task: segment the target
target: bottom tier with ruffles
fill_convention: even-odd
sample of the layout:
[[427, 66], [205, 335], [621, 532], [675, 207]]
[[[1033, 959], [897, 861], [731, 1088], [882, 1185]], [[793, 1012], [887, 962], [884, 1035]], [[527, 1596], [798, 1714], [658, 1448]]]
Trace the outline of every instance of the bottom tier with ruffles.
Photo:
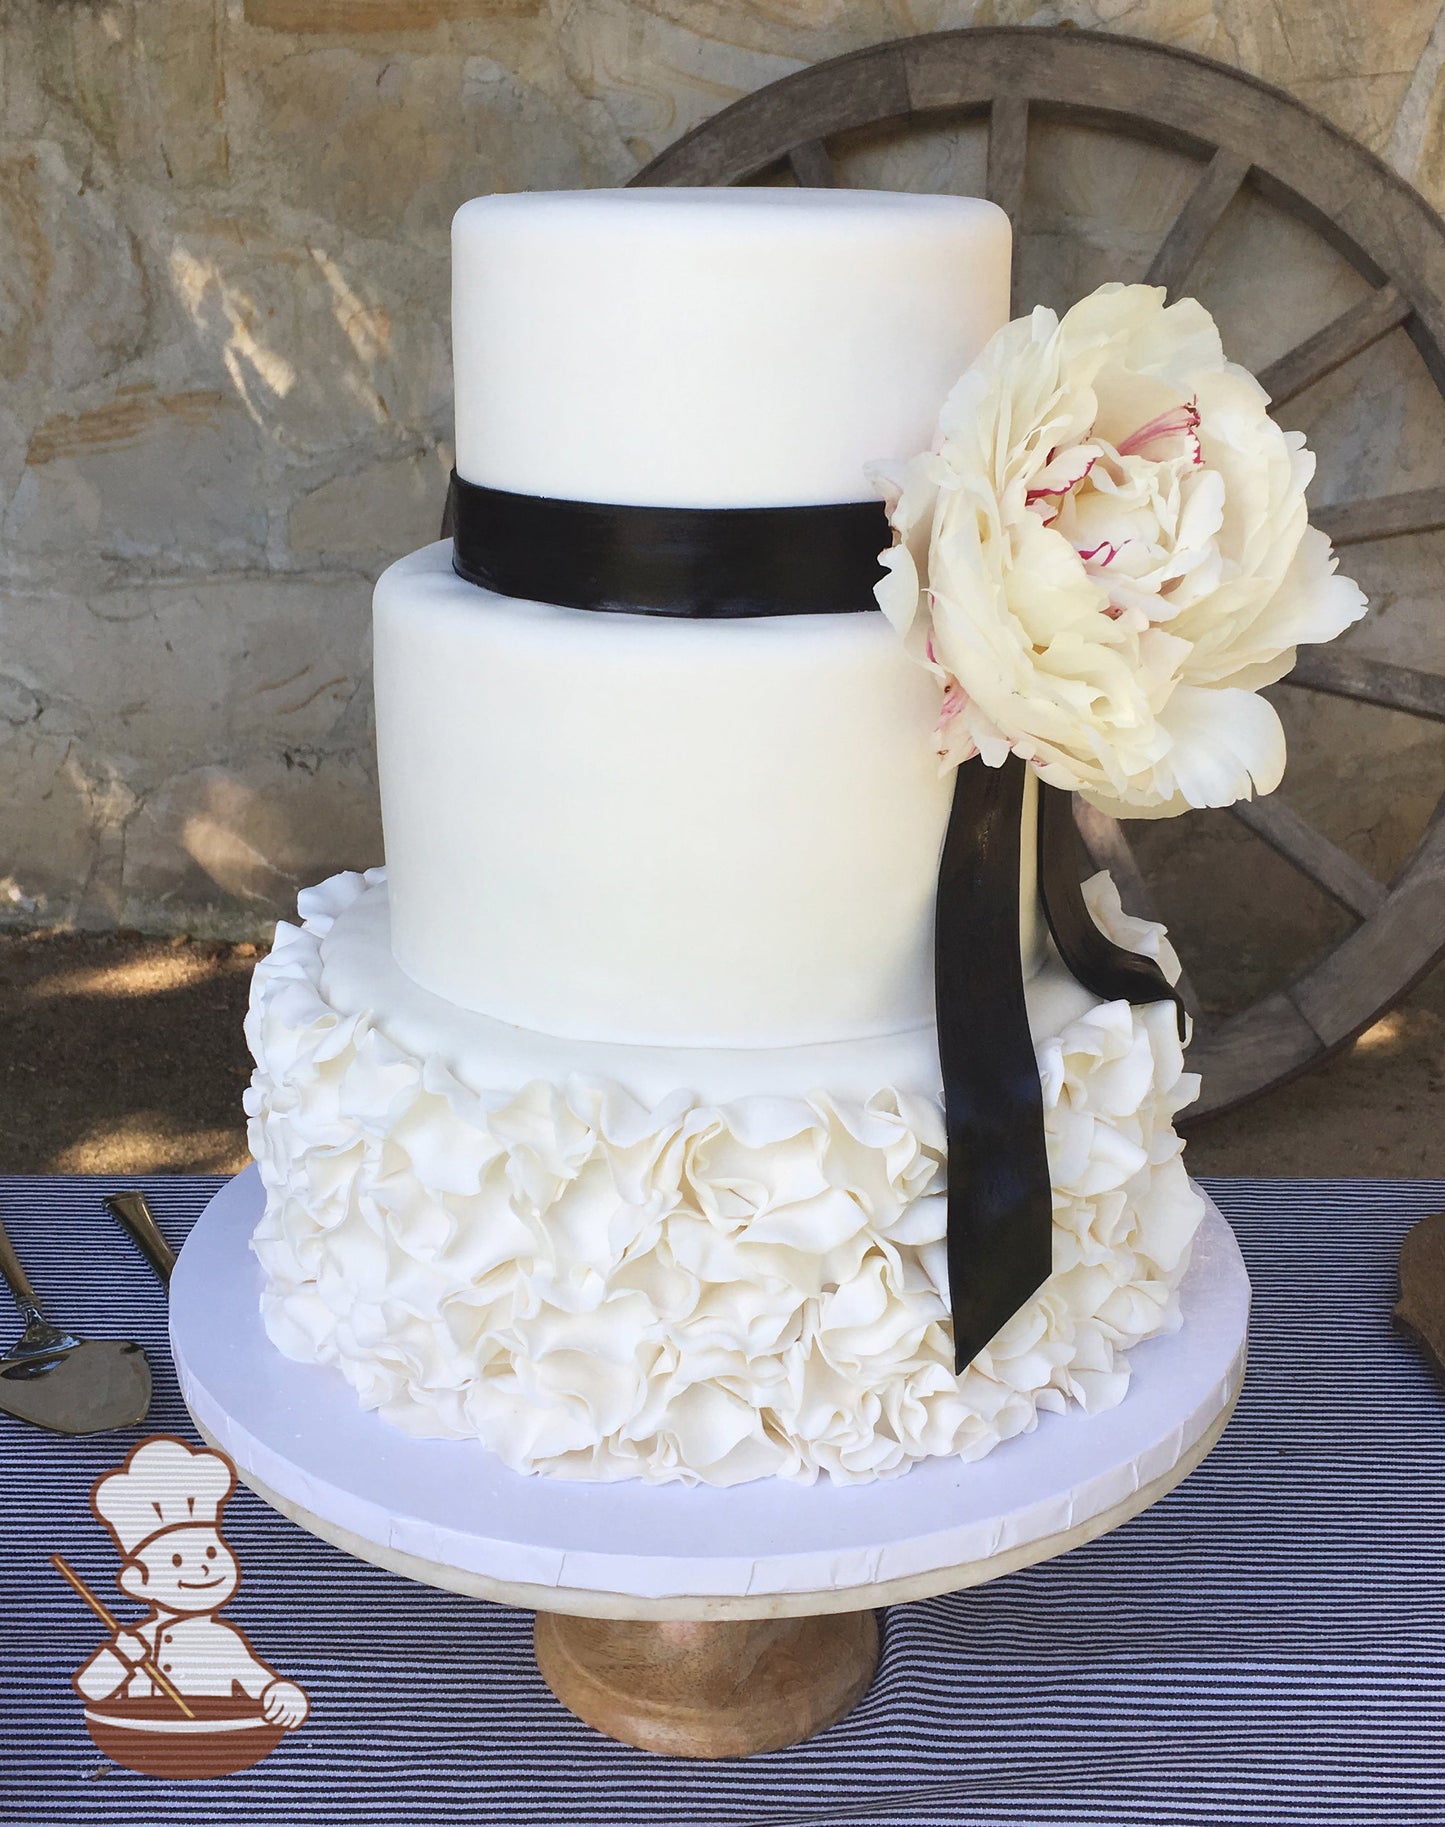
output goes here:
[[[1054, 1190], [1054, 1276], [958, 1377], [953, 1370], [945, 1253], [945, 1142], [933, 1030], [842, 1046], [731, 1052], [606, 1046], [535, 1035], [457, 1009], [413, 985], [391, 961], [385, 872], [340, 875], [300, 896], [301, 925], [280, 925], [272, 954], [257, 967], [246, 1032], [257, 1064], [245, 1104], [268, 1203], [252, 1245], [266, 1273], [265, 1326], [286, 1356], [336, 1366], [366, 1405], [411, 1434], [476, 1438], [515, 1469], [571, 1478], [736, 1483], [766, 1476], [851, 1482], [899, 1473], [926, 1456], [977, 1458], [1071, 1403], [1093, 1413], [1124, 1399], [1132, 1345], [1178, 1325], [1177, 1290], [1204, 1204], [1186, 1178], [1173, 1120], [1199, 1088], [1184, 1066], [1172, 1006], [1094, 1002], [1051, 960], [1029, 986]], [[1161, 928], [1123, 915], [1111, 881], [1101, 874], [1084, 888], [1093, 915], [1115, 941], [1178, 968]]]

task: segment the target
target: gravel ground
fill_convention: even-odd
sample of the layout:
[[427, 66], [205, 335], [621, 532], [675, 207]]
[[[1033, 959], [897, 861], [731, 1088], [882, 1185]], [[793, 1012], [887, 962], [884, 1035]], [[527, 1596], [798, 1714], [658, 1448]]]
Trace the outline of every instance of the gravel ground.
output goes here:
[[41, 933], [0, 936], [0, 1111], [0, 1171], [26, 1173], [229, 1173], [248, 1162], [240, 1100], [250, 1069], [241, 1029], [257, 946], [122, 934]]
[[[0, 935], [0, 1110], [0, 1171], [26, 1173], [228, 1173], [248, 1161], [240, 1105], [250, 1066], [241, 1032], [255, 945], [111, 934], [32, 933]], [[1324, 1068], [1245, 1109], [1202, 1126], [1190, 1138], [1190, 1164], [1197, 1173], [1281, 1176], [1445, 1176], [1445, 969], [1438, 969], [1409, 999]]]

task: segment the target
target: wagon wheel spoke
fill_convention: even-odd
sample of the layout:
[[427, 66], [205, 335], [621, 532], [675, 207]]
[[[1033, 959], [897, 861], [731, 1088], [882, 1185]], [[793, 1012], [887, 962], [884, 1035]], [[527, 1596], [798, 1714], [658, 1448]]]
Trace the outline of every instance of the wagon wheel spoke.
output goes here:
[[1281, 683], [1364, 702], [1445, 723], [1445, 677], [1413, 668], [1375, 660], [1344, 651], [1321, 649], [1302, 652], [1293, 671]]
[[838, 177], [833, 161], [821, 139], [810, 139], [795, 146], [787, 153], [787, 161], [793, 176], [799, 186], [807, 188], [838, 188]]
[[1181, 1115], [1177, 1126], [1186, 1136], [1197, 1123], [1257, 1096], [1261, 1076], [1268, 1083], [1283, 1082], [1307, 1069], [1320, 1056], [1323, 1042], [1284, 992], [1276, 992], [1216, 1027], [1190, 1048], [1189, 1067], [1200, 1074], [1204, 1085], [1199, 1101]]
[[1311, 514], [1312, 521], [1328, 534], [1337, 547], [1414, 533], [1434, 531], [1445, 526], [1445, 486], [1323, 505]]
[[1149, 267], [1145, 283], [1165, 287], [1171, 296], [1177, 293], [1196, 263], [1208, 239], [1249, 174], [1252, 161], [1223, 147], [1217, 149], [1165, 236]]
[[[1096, 869], [1107, 870], [1114, 882], [1126, 911], [1138, 918], [1159, 921], [1152, 896], [1124, 830], [1123, 822], [1097, 810], [1076, 794], [1074, 802], [1075, 823], [1085, 850]], [[1199, 1021], [1201, 1009], [1197, 993], [1183, 966], [1177, 986], [1191, 1017]]]
[[[632, 180], [645, 184], [732, 184], [756, 181], [782, 168], [807, 187], [847, 182], [837, 136], [884, 127], [901, 134], [964, 117], [988, 127], [987, 194], [1020, 222], [1029, 127], [1037, 118], [1101, 130], [1184, 154], [1194, 162], [1193, 186], [1157, 248], [1148, 277], [1180, 292], [1242, 187], [1305, 228], [1347, 262], [1368, 288], [1357, 303], [1277, 357], [1259, 377], [1279, 406], [1403, 327], [1437, 392], [1445, 396], [1445, 303], [1441, 283], [1445, 225], [1416, 190], [1304, 106], [1235, 70], [1157, 44], [1091, 31], [1056, 33], [1021, 27], [986, 27], [913, 37], [858, 50], [782, 78], [684, 135]], [[1185, 1121], [1217, 1114], [1309, 1069], [1361, 1032], [1428, 970], [1445, 945], [1445, 803], [1387, 888], [1280, 802], [1240, 808], [1239, 819], [1360, 920], [1287, 984], [1213, 1024], [1196, 1042], [1190, 1062], [1205, 1077], [1202, 1097]], [[1305, 651], [1285, 683], [1445, 723], [1445, 678], [1353, 654]], [[1316, 513], [1316, 521], [1341, 545], [1445, 527], [1444, 487], [1339, 504]], [[1128, 842], [1112, 821], [1084, 813], [1085, 848], [1114, 875], [1126, 906], [1148, 915], [1149, 899]]]
[[[1025, 96], [1003, 93], [992, 100], [989, 116], [986, 184], [987, 197], [1006, 212], [1015, 225], [1020, 219], [1026, 173], [1029, 103]], [[1018, 238], [1015, 234], [1013, 250], [1013, 268], [1016, 276], [1018, 261]], [[1017, 296], [1011, 293], [1011, 310], [1016, 312], [1019, 307]]]
[[1278, 358], [1257, 376], [1275, 406], [1282, 405], [1357, 355], [1371, 347], [1412, 315], [1409, 303], [1394, 287], [1387, 283]]
[[1239, 802], [1229, 808], [1233, 816], [1362, 922], [1384, 905], [1389, 890], [1335, 843], [1319, 832], [1284, 802], [1273, 796]]
[[990, 106], [986, 186], [989, 198], [1016, 220], [1021, 208], [1026, 165], [1029, 105], [1027, 98], [1019, 95], [1007, 94], [995, 98]]

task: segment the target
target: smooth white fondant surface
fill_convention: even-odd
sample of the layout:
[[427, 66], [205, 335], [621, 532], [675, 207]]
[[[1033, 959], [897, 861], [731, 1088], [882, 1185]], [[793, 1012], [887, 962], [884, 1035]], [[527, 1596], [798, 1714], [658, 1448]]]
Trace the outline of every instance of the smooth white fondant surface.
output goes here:
[[452, 316], [457, 470], [467, 480], [521, 493], [623, 503], [715, 507], [869, 500], [864, 465], [926, 448], [944, 396], [1008, 313], [1011, 236], [1006, 214], [979, 199], [849, 190], [660, 188], [488, 196], [464, 204], [454, 219]]
[[[862, 1040], [795, 1047], [716, 1048], [579, 1041], [531, 1030], [456, 1005], [417, 984], [397, 963], [392, 948], [391, 899], [384, 870], [375, 869], [358, 878], [368, 888], [347, 902], [318, 936], [322, 998], [341, 1017], [366, 1016], [405, 1052], [437, 1061], [473, 1091], [540, 1079], [559, 1084], [572, 1077], [617, 1083], [642, 1104], [657, 1104], [683, 1090], [705, 1103], [723, 1103], [746, 1097], [797, 1097], [825, 1089], [838, 1096], [865, 1099], [883, 1085], [930, 1100], [942, 1094], [934, 1023]], [[1029, 981], [1026, 990], [1032, 1031], [1040, 1040], [1086, 1013], [1095, 1001], [1051, 954]]]
[[[1109, 1408], [1129, 1386], [1128, 1347], [1177, 1323], [1175, 1292], [1203, 1206], [1187, 1184], [1171, 1119], [1198, 1091], [1183, 1065], [1171, 1004], [1085, 1003], [1038, 1042], [1044, 1124], [1054, 1185], [1054, 1275], [961, 1375], [953, 1375], [944, 1233], [944, 1133], [940, 1099], [881, 1081], [852, 1096], [802, 1081], [715, 1102], [682, 1085], [642, 1098], [629, 1082], [636, 1050], [618, 1049], [613, 1071], [533, 1073], [540, 1060], [478, 1019], [480, 1051], [446, 1050], [412, 994], [409, 1045], [400, 1040], [376, 991], [352, 1010], [336, 1006], [326, 956], [384, 948], [384, 929], [354, 911], [384, 898], [383, 883], [349, 874], [306, 892], [301, 929], [283, 926], [255, 976], [247, 1034], [258, 1065], [246, 1106], [269, 1200], [254, 1245], [270, 1277], [264, 1305], [271, 1338], [290, 1356], [337, 1365], [367, 1404], [410, 1433], [478, 1437], [515, 1468], [580, 1479], [741, 1483], [758, 1477], [874, 1479], [938, 1454], [977, 1459], [1058, 1408]], [[1177, 969], [1159, 928], [1124, 918], [1106, 876], [1086, 888], [1095, 915], [1113, 936]]]
[[1250, 1286], [1233, 1235], [1215, 1207], [1209, 1206], [1179, 1291], [1183, 1327], [1137, 1347], [1129, 1396], [1102, 1414], [1045, 1415], [1037, 1429], [979, 1463], [939, 1458], [914, 1466], [904, 1481], [845, 1486], [765, 1480], [725, 1490], [568, 1483], [516, 1474], [474, 1441], [410, 1438], [359, 1405], [347, 1384], [325, 1368], [289, 1360], [270, 1344], [260, 1314], [263, 1273], [247, 1244], [266, 1203], [258, 1173], [252, 1168], [223, 1187], [187, 1238], [170, 1289], [170, 1337], [182, 1394], [197, 1423], [236, 1463], [243, 1480], [261, 1482], [286, 1507], [355, 1539], [351, 1549], [391, 1565], [404, 1556], [414, 1577], [507, 1601], [604, 1616], [762, 1616], [831, 1609], [827, 1594], [861, 1608], [887, 1597], [918, 1597], [972, 1583], [1006, 1555], [1026, 1563], [1032, 1544], [1073, 1546], [1092, 1523], [1168, 1474], [1227, 1412], [1243, 1373]]
[[[592, 613], [500, 597], [456, 578], [445, 541], [395, 563], [375, 587], [374, 656], [378, 756], [396, 958], [419, 984], [454, 1003], [544, 1033], [610, 1042], [736, 1047], [796, 1045], [897, 1032], [933, 1019], [932, 908], [952, 789], [930, 746], [938, 690], [880, 615], [866, 613], [711, 621]], [[1041, 955], [1031, 800], [1023, 840], [1022, 941], [1032, 966]]]

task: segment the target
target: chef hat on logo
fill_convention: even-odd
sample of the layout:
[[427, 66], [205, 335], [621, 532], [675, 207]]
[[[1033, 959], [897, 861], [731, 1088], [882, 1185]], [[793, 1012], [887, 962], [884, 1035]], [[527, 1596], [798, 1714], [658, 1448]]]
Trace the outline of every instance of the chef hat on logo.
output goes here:
[[91, 1493], [94, 1510], [113, 1536], [126, 1560], [152, 1539], [176, 1527], [214, 1525], [235, 1484], [230, 1464], [217, 1453], [191, 1447], [171, 1437], [156, 1437], [144, 1441], [131, 1451], [122, 1467], [98, 1480]]

